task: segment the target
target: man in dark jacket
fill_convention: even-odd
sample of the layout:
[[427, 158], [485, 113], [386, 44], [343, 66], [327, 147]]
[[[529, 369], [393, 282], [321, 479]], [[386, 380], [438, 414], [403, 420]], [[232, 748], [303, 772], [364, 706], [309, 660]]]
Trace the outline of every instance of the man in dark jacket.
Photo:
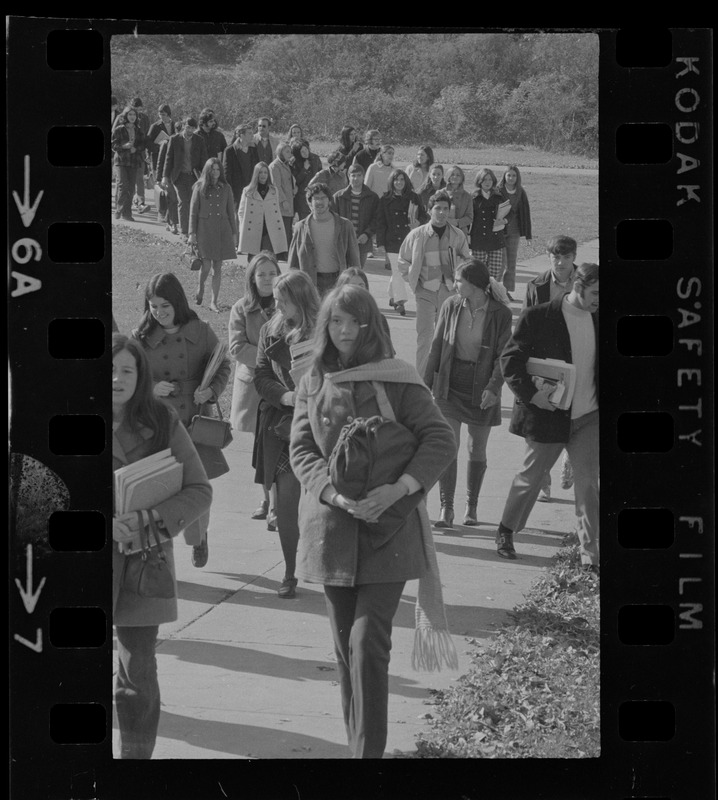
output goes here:
[[365, 174], [370, 165], [374, 162], [380, 150], [382, 142], [381, 136], [379, 130], [368, 130], [365, 134], [365, 142], [363, 148], [355, 155], [353, 163], [358, 164], [363, 167]]
[[[576, 269], [575, 262], [577, 251], [577, 243], [573, 238], [566, 236], [554, 236], [547, 243], [546, 248], [551, 266], [549, 270], [536, 277], [527, 284], [523, 309], [546, 302], [570, 292], [572, 288]], [[551, 502], [551, 479], [550, 472], [546, 472], [538, 497], [538, 502]], [[570, 462], [564, 461], [562, 467], [562, 488], [570, 488], [571, 483], [570, 474]]]
[[223, 152], [227, 146], [226, 140], [223, 134], [218, 128], [218, 124], [213, 111], [209, 109], [205, 109], [200, 113], [199, 120], [199, 129], [197, 133], [205, 142], [208, 158], [221, 158]]
[[170, 183], [174, 186], [178, 200], [178, 211], [181, 233], [186, 239], [189, 227], [189, 210], [193, 184], [199, 177], [208, 157], [204, 140], [197, 134], [198, 122], [192, 117], [187, 117], [184, 121], [182, 132], [172, 136], [169, 142], [165, 159], [163, 173], [163, 184]]
[[[599, 504], [598, 467], [599, 463], [598, 376], [598, 264], [583, 264], [577, 269], [571, 293], [524, 310], [501, 357], [501, 366], [504, 379], [516, 397], [509, 431], [526, 438], [526, 452], [522, 469], [514, 478], [496, 536], [497, 552], [503, 558], [516, 559], [512, 534], [523, 529], [536, 500], [544, 473], [552, 468], [565, 446], [573, 465], [575, 484], [575, 503], [581, 560], [585, 570], [598, 574], [599, 552]], [[566, 411], [556, 407], [545, 392], [537, 387], [527, 368], [528, 358], [559, 359], [575, 365], [575, 388], [570, 406]]]
[[253, 135], [249, 125], [243, 124], [236, 127], [234, 132], [235, 138], [233, 143], [225, 149], [222, 155], [222, 162], [225, 179], [232, 189], [235, 206], [235, 215], [237, 214], [243, 190], [250, 182], [254, 168], [258, 161], [257, 149], [253, 145]]
[[358, 164], [352, 164], [348, 170], [349, 186], [339, 191], [334, 194], [334, 202], [339, 215], [351, 221], [356, 235], [359, 248], [360, 260], [360, 266], [364, 267], [368, 254], [371, 250], [373, 237], [376, 227], [376, 217], [379, 206], [379, 196], [364, 184], [364, 169]]

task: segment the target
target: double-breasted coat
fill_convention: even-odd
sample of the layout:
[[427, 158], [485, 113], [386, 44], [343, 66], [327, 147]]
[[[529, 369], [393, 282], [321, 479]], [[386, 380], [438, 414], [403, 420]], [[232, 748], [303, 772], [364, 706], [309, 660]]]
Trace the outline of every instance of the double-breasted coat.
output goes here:
[[[337, 383], [308, 374], [301, 379], [298, 391], [291, 434], [290, 457], [292, 469], [305, 490], [300, 500], [299, 519], [300, 532], [297, 574], [306, 581], [338, 586], [404, 581], [420, 577], [427, 568], [418, 510], [411, 511], [405, 522], [392, 536], [383, 537], [346, 512], [319, 499], [329, 482], [328, 459], [344, 425], [356, 418], [381, 414], [372, 381]], [[452, 430], [417, 375], [418, 383], [384, 382], [386, 393], [398, 422], [406, 426], [418, 439], [418, 449], [404, 470], [421, 484], [420, 492], [427, 493], [455, 456], [456, 446]], [[398, 361], [405, 369], [410, 366]]]
[[231, 187], [224, 181], [215, 186], [207, 186], [205, 197], [201, 192], [199, 183], [194, 185], [190, 204], [189, 233], [196, 234], [198, 251], [200, 258], [216, 261], [231, 260], [236, 257], [235, 239], [237, 232], [237, 220], [235, 216], [234, 198]]
[[294, 207], [294, 196], [297, 190], [296, 183], [289, 164], [278, 157], [269, 164], [270, 176], [273, 184], [278, 191], [280, 211], [283, 217], [288, 217], [293, 218], [295, 212]]
[[[503, 381], [500, 362], [500, 356], [511, 334], [512, 313], [507, 306], [489, 297], [483, 331], [482, 341], [474, 372], [472, 398], [472, 405], [475, 409], [476, 417], [475, 425], [496, 426], [501, 424], [501, 404], [498, 402], [483, 411], [480, 407], [482, 391], [487, 390], [500, 398]], [[440, 309], [424, 376], [425, 382], [437, 399], [448, 400], [451, 370], [456, 348], [456, 330], [464, 300], [456, 294], [446, 299]]]
[[[162, 519], [162, 526], [170, 536], [175, 537], [187, 526], [194, 523], [204, 514], [208, 513], [212, 497], [212, 490], [203, 466], [187, 432], [172, 411], [172, 424], [169, 445], [173, 455], [183, 466], [182, 490], [156, 507]], [[120, 553], [117, 544], [113, 541], [112, 559], [113, 573], [112, 589], [113, 623], [117, 626], [154, 626], [177, 619], [177, 599], [143, 598], [121, 589], [121, 579], [126, 556]], [[153, 432], [145, 426], [134, 432], [123, 422], [113, 434], [113, 471], [156, 452], [152, 445]], [[171, 540], [162, 543], [174, 578], [175, 574], [173, 544]]]
[[256, 429], [257, 413], [259, 402], [259, 396], [254, 385], [254, 380], [260, 329], [271, 317], [250, 295], [245, 295], [232, 306], [228, 326], [229, 354], [236, 361], [232, 396], [231, 415], [232, 427], [237, 431], [254, 433]]
[[258, 190], [250, 190], [249, 186], [243, 190], [238, 212], [239, 230], [239, 251], [244, 253], [253, 254], [259, 253], [261, 249], [263, 225], [266, 225], [273, 253], [285, 253], [289, 249], [283, 220], [279, 203], [279, 195], [276, 187], [270, 185], [264, 199]]

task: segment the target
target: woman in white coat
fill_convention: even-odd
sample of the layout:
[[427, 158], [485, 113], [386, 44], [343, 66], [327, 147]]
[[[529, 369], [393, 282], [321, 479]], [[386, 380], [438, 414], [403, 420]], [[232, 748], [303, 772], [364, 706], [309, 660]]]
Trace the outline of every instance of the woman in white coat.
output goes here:
[[268, 165], [264, 162], [260, 162], [255, 165], [250, 183], [243, 190], [238, 212], [239, 234], [239, 243], [238, 252], [246, 253], [249, 260], [263, 249], [275, 253], [282, 261], [287, 259], [288, 244], [279, 202], [279, 192], [272, 182]]
[[277, 145], [276, 156], [269, 166], [270, 178], [279, 193], [279, 204], [285, 228], [287, 243], [291, 242], [294, 213], [294, 196], [297, 190], [296, 183], [289, 162], [292, 157], [292, 148], [287, 142]]

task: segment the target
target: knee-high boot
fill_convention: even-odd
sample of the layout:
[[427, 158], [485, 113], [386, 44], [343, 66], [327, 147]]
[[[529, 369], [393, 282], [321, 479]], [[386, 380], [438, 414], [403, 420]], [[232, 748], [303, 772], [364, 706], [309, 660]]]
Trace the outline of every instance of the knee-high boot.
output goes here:
[[467, 526], [477, 526], [479, 523], [477, 516], [477, 505], [479, 495], [487, 467], [487, 462], [483, 461], [469, 461], [467, 465], [467, 503], [464, 522], [463, 524]]
[[441, 507], [440, 519], [435, 524], [435, 528], [452, 528], [454, 516], [454, 501], [457, 473], [457, 461], [455, 458], [439, 479], [439, 484]]

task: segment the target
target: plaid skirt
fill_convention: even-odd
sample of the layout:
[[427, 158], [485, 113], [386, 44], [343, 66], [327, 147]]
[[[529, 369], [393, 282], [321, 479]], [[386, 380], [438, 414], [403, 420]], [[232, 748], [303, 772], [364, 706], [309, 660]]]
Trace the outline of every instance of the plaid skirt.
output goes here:
[[491, 277], [498, 281], [500, 279], [504, 266], [504, 257], [505, 247], [500, 248], [492, 251], [472, 250], [472, 256], [484, 262], [488, 269]]

